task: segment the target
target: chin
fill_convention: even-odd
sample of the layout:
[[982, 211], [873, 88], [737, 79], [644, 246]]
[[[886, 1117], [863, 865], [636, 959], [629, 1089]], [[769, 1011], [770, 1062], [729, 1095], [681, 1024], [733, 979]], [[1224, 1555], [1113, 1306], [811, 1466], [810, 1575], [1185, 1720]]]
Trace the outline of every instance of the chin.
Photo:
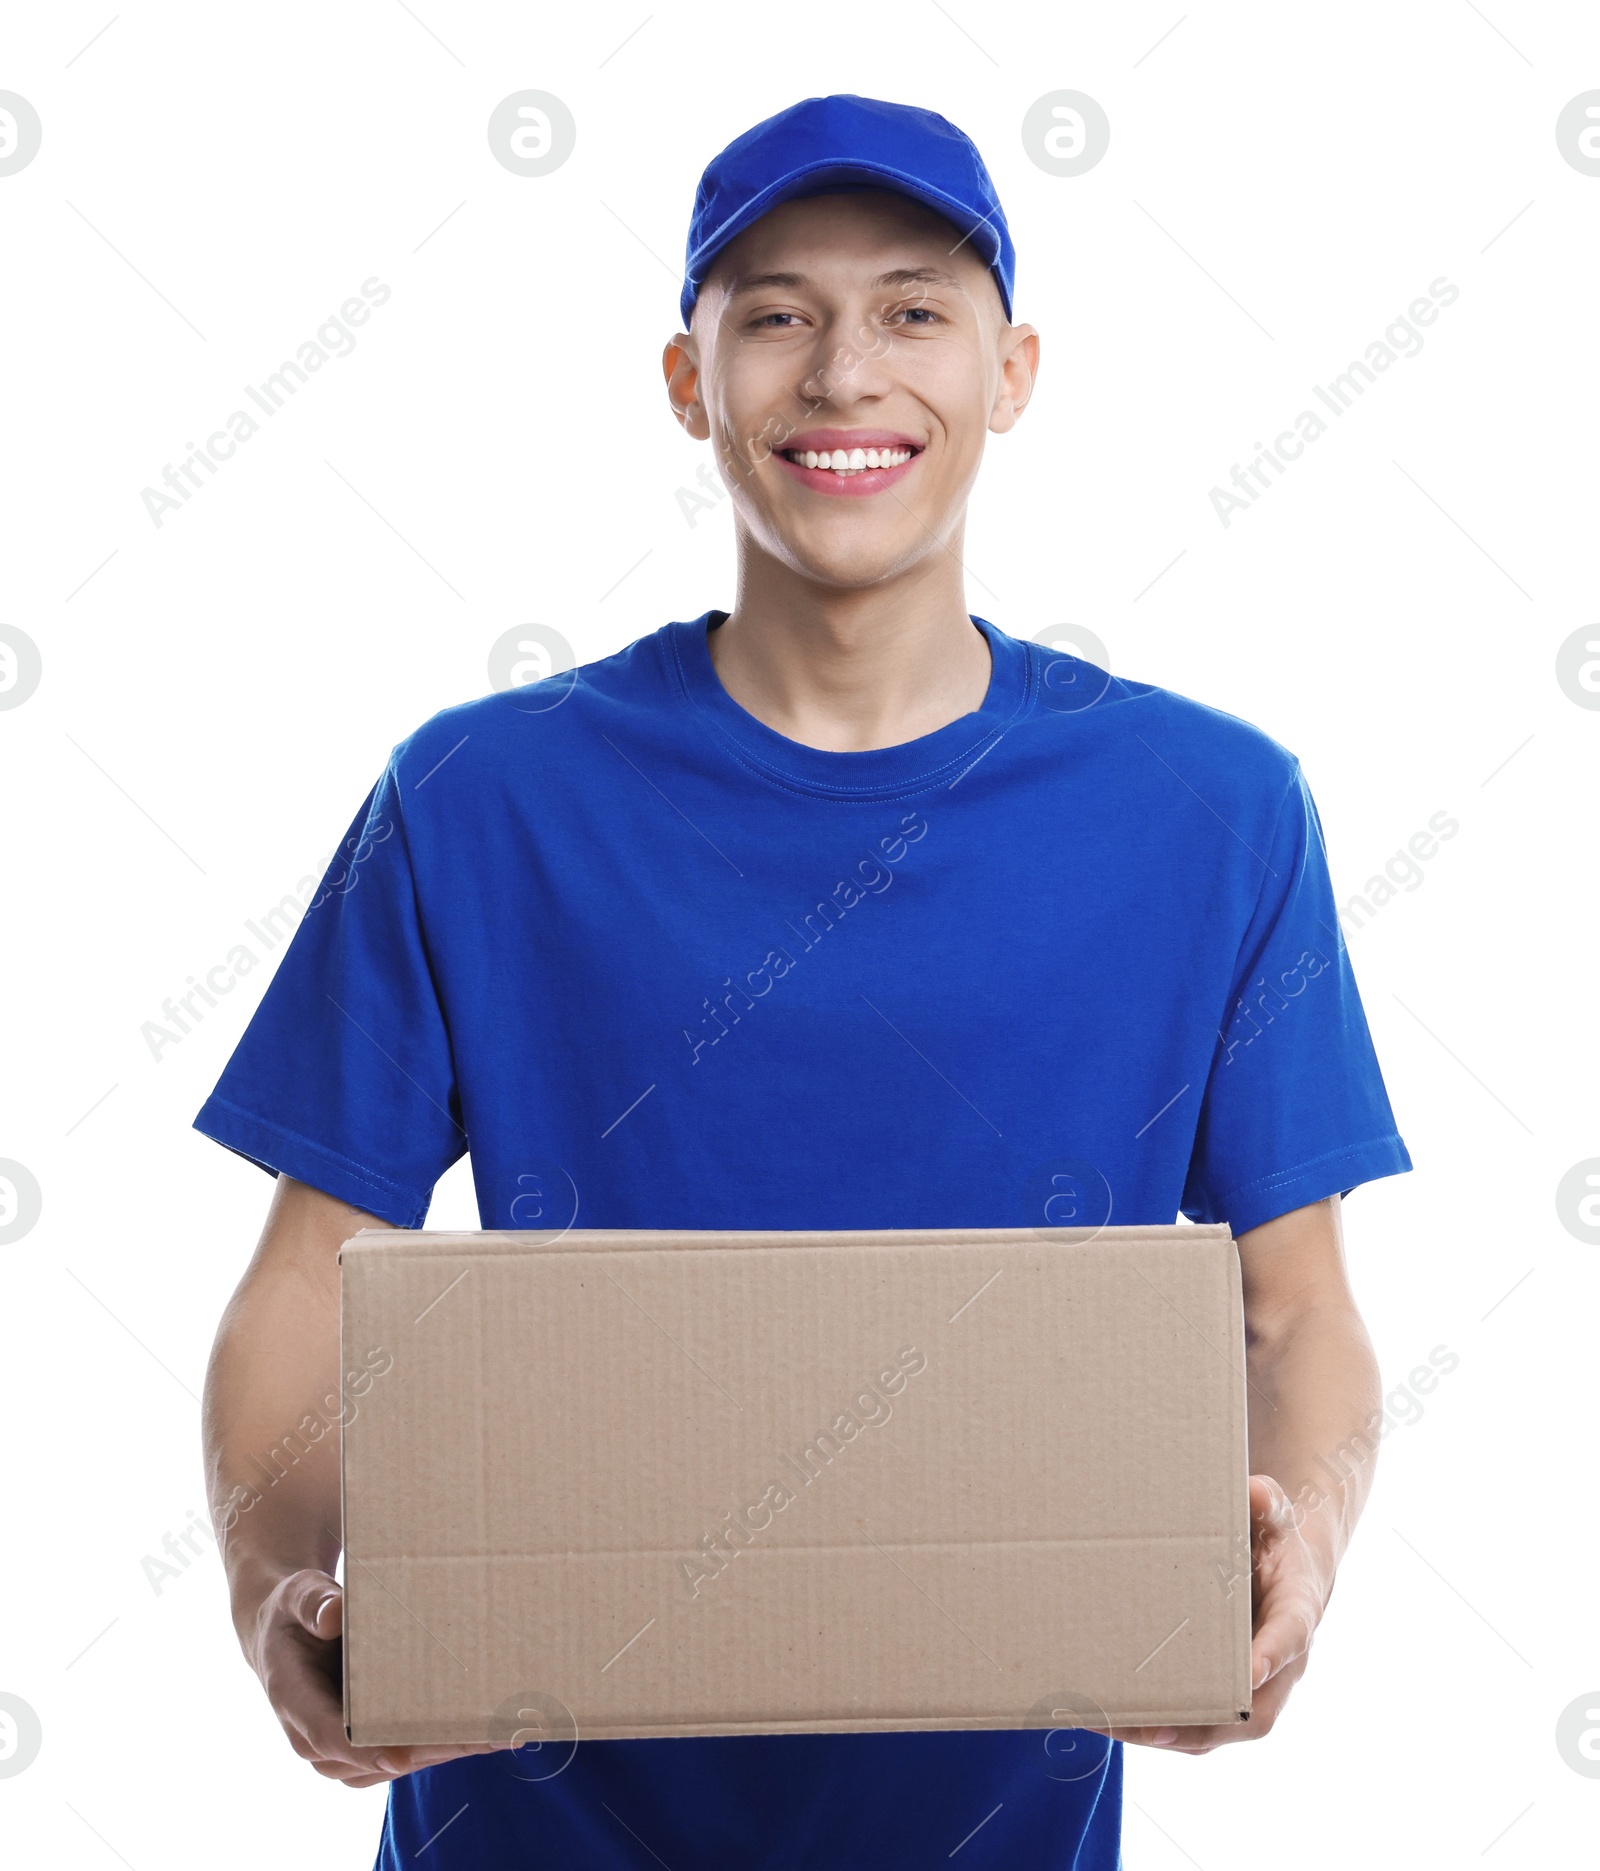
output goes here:
[[872, 550], [844, 553], [810, 552], [791, 549], [787, 556], [797, 571], [820, 586], [843, 590], [868, 589], [880, 584], [905, 569], [911, 555]]
[[929, 535], [918, 527], [913, 536], [906, 536], [902, 526], [888, 528], [856, 529], [858, 537], [818, 536], [814, 533], [782, 534], [768, 531], [769, 548], [801, 574], [822, 585], [843, 588], [863, 588], [873, 586], [901, 571], [932, 545]]

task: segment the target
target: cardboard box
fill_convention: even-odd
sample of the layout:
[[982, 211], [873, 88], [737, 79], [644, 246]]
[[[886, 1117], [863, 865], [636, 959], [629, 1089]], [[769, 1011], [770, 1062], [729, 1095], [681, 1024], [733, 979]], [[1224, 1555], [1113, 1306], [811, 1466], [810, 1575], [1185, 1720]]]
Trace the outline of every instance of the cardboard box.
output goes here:
[[981, 1231], [440, 1233], [365, 1229], [341, 1250], [343, 1369], [373, 1374], [343, 1431], [346, 1725], [355, 1744], [719, 1734], [1229, 1723], [1249, 1713], [1251, 1610], [1243, 1323], [1238, 1253], [1226, 1226]]

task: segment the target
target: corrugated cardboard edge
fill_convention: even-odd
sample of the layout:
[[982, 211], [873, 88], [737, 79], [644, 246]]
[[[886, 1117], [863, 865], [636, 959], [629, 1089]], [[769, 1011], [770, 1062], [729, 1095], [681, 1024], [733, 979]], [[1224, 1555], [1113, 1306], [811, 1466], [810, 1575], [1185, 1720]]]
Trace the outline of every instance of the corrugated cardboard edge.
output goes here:
[[[340, 1448], [339, 1481], [340, 1503], [340, 1569], [342, 1577], [347, 1577], [347, 1561], [345, 1545], [345, 1529], [347, 1525], [345, 1440], [342, 1410], [339, 1428]], [[343, 1373], [349, 1369], [344, 1296], [343, 1264], [346, 1250], [354, 1244], [348, 1240], [340, 1249], [336, 1257], [336, 1265], [340, 1268], [339, 1369], [342, 1391]], [[341, 1658], [342, 1720], [347, 1741], [352, 1741], [350, 1683], [350, 1673], [345, 1661], [348, 1654], [348, 1646], [343, 1637], [345, 1626], [342, 1619], [340, 1654]], [[349, 1593], [342, 1593], [343, 1619], [348, 1617]], [[376, 1233], [381, 1231], [368, 1229], [362, 1233]]]
[[[825, 1230], [570, 1229], [547, 1237], [528, 1231], [422, 1231], [394, 1228], [365, 1228], [344, 1242], [337, 1257], [380, 1250], [389, 1256], [430, 1257], [465, 1247], [476, 1253], [524, 1253], [540, 1251], [657, 1251], [680, 1246], [693, 1249], [787, 1245], [889, 1246], [948, 1245], [979, 1239], [1002, 1244], [1038, 1240], [1068, 1244], [1173, 1241], [1172, 1230], [1162, 1227], [1129, 1225], [1079, 1229], [1016, 1228]], [[1199, 1242], [1232, 1240], [1227, 1224], [1196, 1224], [1181, 1231], [1181, 1238]]]
[[[996, 1242], [1056, 1241], [1083, 1245], [1098, 1239], [1127, 1243], [1173, 1239], [1169, 1230], [1151, 1224], [1081, 1229], [710, 1230], [570, 1229], [549, 1238], [530, 1237], [530, 1231], [363, 1229], [343, 1243], [335, 1260], [342, 1269], [346, 1255], [376, 1252], [413, 1258], [441, 1257], [464, 1247], [475, 1253], [523, 1254], [540, 1251], [640, 1252], [675, 1247], [781, 1247], [802, 1240], [814, 1245], [833, 1240], [841, 1247], [959, 1244], [978, 1235]], [[1119, 1720], [1115, 1726], [1222, 1726], [1249, 1720], [1253, 1703], [1250, 1661], [1253, 1619], [1241, 1624], [1244, 1640], [1240, 1679], [1246, 1686], [1243, 1708], [1141, 1712], [1137, 1723]], [[585, 1739], [670, 1738], [772, 1733], [771, 1725], [683, 1723], [587, 1729]], [[907, 1717], [894, 1719], [796, 1720], [784, 1733], [951, 1732], [948, 1722], [939, 1718]], [[1247, 1383], [1241, 1264], [1235, 1244], [1229, 1259], [1229, 1280], [1233, 1302], [1230, 1360], [1242, 1392]], [[1229, 1503], [1230, 1521], [1249, 1530], [1249, 1463], [1246, 1437], [1242, 1436], [1231, 1465], [1233, 1496]], [[1196, 1223], [1181, 1232], [1199, 1242], [1234, 1242], [1229, 1225]], [[1012, 1721], [973, 1717], [962, 1726], [969, 1731], [1015, 1730]], [[344, 1734], [351, 1740], [350, 1676], [347, 1667], [341, 1670]], [[340, 1495], [341, 1543], [345, 1521], [345, 1463], [341, 1428]], [[340, 1339], [341, 1371], [348, 1363], [341, 1278]], [[1241, 1398], [1236, 1420], [1245, 1424], [1248, 1415]], [[396, 1737], [386, 1745], [405, 1745]]]

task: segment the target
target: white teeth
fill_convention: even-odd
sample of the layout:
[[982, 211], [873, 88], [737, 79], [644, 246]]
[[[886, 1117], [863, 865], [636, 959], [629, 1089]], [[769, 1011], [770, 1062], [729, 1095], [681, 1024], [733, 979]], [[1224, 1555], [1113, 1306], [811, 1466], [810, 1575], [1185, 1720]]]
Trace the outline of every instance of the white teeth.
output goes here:
[[807, 468], [828, 470], [836, 473], [851, 474], [874, 468], [885, 468], [902, 465], [911, 458], [913, 451], [907, 448], [856, 448], [848, 451], [838, 448], [831, 451], [792, 451], [791, 458]]

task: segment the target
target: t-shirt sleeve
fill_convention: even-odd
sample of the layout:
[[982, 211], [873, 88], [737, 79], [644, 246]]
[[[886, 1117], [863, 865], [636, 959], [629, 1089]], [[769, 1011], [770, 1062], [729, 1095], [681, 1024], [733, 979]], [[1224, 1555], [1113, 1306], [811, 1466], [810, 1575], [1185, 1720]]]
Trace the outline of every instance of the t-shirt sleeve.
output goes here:
[[1239, 964], [1226, 1005], [1219, 1010], [1218, 1034], [1181, 1206], [1195, 1222], [1227, 1221], [1236, 1236], [1284, 1213], [1413, 1166], [1398, 1134], [1338, 919], [1319, 814], [1297, 763], [1267, 848], [1264, 883], [1239, 950]]
[[393, 756], [351, 825], [214, 1090], [194, 1120], [194, 1127], [271, 1173], [282, 1172], [400, 1227], [422, 1226], [436, 1180], [467, 1148], [447, 1026], [429, 957]]

